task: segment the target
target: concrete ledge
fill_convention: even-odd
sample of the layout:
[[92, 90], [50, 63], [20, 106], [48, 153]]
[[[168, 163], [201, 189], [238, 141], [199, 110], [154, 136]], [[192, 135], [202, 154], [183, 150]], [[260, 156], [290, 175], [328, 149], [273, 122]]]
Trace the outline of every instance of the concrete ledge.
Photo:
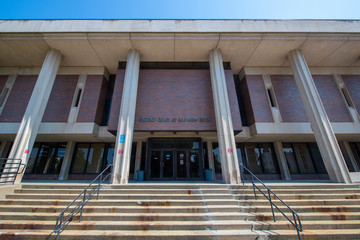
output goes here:
[[352, 21], [320, 20], [8, 20], [1, 23], [0, 28], [0, 32], [7, 33], [61, 33], [65, 32], [70, 33], [99, 32], [140, 32], [144, 33], [153, 32], [236, 32], [261, 33], [359, 33], [360, 25], [360, 21], [350, 20]]
[[350, 172], [350, 177], [352, 181], [352, 183], [360, 183], [360, 172]]

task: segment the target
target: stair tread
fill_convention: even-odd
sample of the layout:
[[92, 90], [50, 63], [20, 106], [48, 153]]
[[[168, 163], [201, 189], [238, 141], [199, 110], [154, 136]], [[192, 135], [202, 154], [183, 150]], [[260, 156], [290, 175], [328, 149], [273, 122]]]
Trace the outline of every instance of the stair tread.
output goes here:
[[[99, 222], [95, 221], [83, 221], [79, 222], [75, 221], [71, 223], [73, 224], [80, 225], [92, 224], [107, 225], [205, 225], [228, 224], [252, 224], [248, 221], [244, 220], [212, 220], [211, 222], [207, 221], [140, 221], [109, 221], [105, 223], [102, 221]], [[36, 223], [32, 220], [0, 220], [0, 224], [21, 224], [25, 225], [44, 224], [50, 224], [54, 226], [56, 222], [56, 218], [54, 221], [40, 221]]]
[[[108, 216], [161, 216], [207, 216], [205, 215], [221, 216], [225, 215], [226, 216], [245, 216], [249, 215], [248, 213], [234, 212], [226, 212], [222, 213], [218, 212], [212, 212], [210, 213], [111, 213], [107, 213]], [[38, 216], [51, 215], [58, 216], [59, 214], [60, 213], [35, 212], [37, 213], [31, 212], [0, 212], [0, 216], [6, 216], [10, 215], [11, 216], [17, 215], [18, 216], [27, 215], [31, 214], [31, 216]], [[104, 216], [104, 213], [88, 213], [84, 212], [82, 216]]]
[[[257, 235], [258, 234], [250, 230], [163, 230], [165, 231], [159, 230], [145, 230], [147, 231], [139, 230], [134, 230], [130, 231], [126, 230], [108, 230], [104, 231], [98, 230], [85, 231], [81, 230], [66, 230], [61, 233], [61, 236], [72, 235], [100, 235], [104, 236], [111, 235], [127, 235], [131, 236], [142, 235], [146, 234], [147, 235], [160, 236], [158, 235], [165, 236], [182, 236], [201, 235], [205, 236], [210, 235], [210, 236], [216, 233], [216, 235], [239, 234]], [[21, 234], [22, 233], [33, 232], [47, 234], [47, 235], [53, 231], [49, 230], [21, 230], [1, 229], [0, 234], [5, 232]]]

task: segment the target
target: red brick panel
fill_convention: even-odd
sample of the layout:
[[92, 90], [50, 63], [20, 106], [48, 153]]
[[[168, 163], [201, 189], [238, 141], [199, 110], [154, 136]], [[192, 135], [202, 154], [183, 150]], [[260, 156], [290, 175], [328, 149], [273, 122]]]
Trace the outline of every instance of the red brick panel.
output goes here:
[[118, 124], [118, 120], [120, 111], [121, 102], [123, 87], [125, 72], [125, 70], [121, 69], [122, 70], [118, 70], [116, 75], [111, 105], [109, 118], [108, 125], [108, 130], [112, 132], [117, 131]]
[[0, 122], [21, 122], [23, 116], [27, 107], [29, 101], [34, 87], [36, 83], [37, 77], [36, 75], [19, 75], [16, 79], [12, 89], [8, 98], [6, 104], [0, 117]]
[[75, 92], [79, 75], [58, 75], [55, 80], [53, 88], [42, 120], [44, 122], [67, 122], [72, 102]]
[[[134, 130], [139, 131], [216, 131], [216, 126], [213, 101], [210, 76], [209, 70], [157, 70], [141, 70], [140, 73], [137, 99]], [[171, 122], [142, 122], [139, 118], [152, 118], [156, 119], [161, 118], [170, 118]], [[191, 122], [187, 121], [183, 122], [178, 121], [179, 118], [209, 118], [210, 122], [198, 122], [200, 121]], [[173, 117], [177, 121], [172, 121]]]
[[106, 97], [107, 87], [108, 82], [104, 76], [103, 78], [99, 99], [96, 113], [95, 122], [96, 123], [99, 125], [101, 124], [101, 122], [103, 114]]
[[242, 125], [239, 107], [237, 95], [233, 75], [231, 70], [225, 70], [225, 73], [227, 88], [229, 100], [230, 109], [232, 118], [233, 127], [234, 131], [238, 131], [242, 130]]
[[[102, 75], [88, 75], [85, 86], [83, 95], [81, 100], [80, 107], [77, 119], [77, 122], [94, 122], [100, 125], [101, 123], [101, 116], [104, 103], [105, 99], [106, 90], [107, 83]], [[101, 99], [102, 96], [104, 99]]]
[[[242, 90], [245, 103], [245, 110], [247, 114], [249, 125], [253, 124], [255, 122], [273, 122], [272, 114], [269, 103], [263, 80], [261, 75], [248, 75], [241, 81], [247, 81], [242, 84]], [[249, 106], [249, 100], [251, 104]]]
[[360, 112], [360, 75], [342, 75], [343, 80], [345, 84], [350, 96], [353, 101], [358, 112]]
[[0, 75], [0, 95], [5, 85], [8, 78], [8, 75]]
[[329, 75], [314, 75], [313, 78], [318, 91], [330, 122], [351, 122], [352, 120], [350, 116], [344, 101], [333, 78], [333, 76]]
[[283, 122], [309, 122], [306, 112], [305, 108], [302, 102], [301, 97], [294, 79], [293, 75], [271, 75], [271, 79], [273, 87]]
[[247, 81], [245, 76], [241, 81], [240, 86], [241, 84], [241, 91], [243, 102], [243, 103], [245, 110], [246, 117], [248, 121], [248, 124], [251, 125], [254, 123], [255, 123], [254, 113], [252, 108], [251, 101], [248, 89]]

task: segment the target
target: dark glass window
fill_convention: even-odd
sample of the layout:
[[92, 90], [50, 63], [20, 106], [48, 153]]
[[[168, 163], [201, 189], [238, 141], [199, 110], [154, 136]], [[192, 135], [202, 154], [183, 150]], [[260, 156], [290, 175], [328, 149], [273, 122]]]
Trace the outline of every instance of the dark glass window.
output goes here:
[[146, 158], [147, 148], [147, 144], [146, 142], [142, 142], [142, 149], [141, 160], [141, 164], [140, 169], [144, 171], [145, 171], [145, 164]]
[[349, 142], [350, 147], [354, 157], [355, 163], [353, 164], [357, 164], [357, 167], [360, 168], [360, 143], [358, 142]]
[[35, 143], [32, 150], [27, 166], [25, 173], [30, 174], [59, 174], [63, 160], [65, 155], [66, 147], [66, 143]]
[[108, 143], [106, 144], [102, 143], [77, 143], [75, 147], [74, 153], [72, 161], [70, 173], [74, 174], [95, 173], [99, 173], [107, 166], [112, 163], [114, 154], [114, 143]]
[[319, 149], [317, 145], [318, 144], [314, 142], [312, 143], [308, 143], [308, 144], [310, 151], [314, 164], [315, 169], [317, 173], [322, 174], [327, 174], [327, 172], [321, 155]]
[[218, 143], [213, 142], [215, 143], [212, 144], [213, 150], [213, 157], [215, 169], [215, 173], [217, 174], [221, 174], [222, 173], [221, 164], [220, 153]]
[[208, 153], [207, 148], [207, 144], [205, 141], [203, 144], [203, 149], [204, 163], [204, 167], [205, 169], [209, 169]]
[[293, 150], [292, 144], [288, 143], [283, 143], [283, 148], [284, 154], [286, 159], [290, 174], [296, 174], [300, 173], [296, 158], [294, 148]]
[[135, 162], [136, 156], [136, 152], [137, 144], [138, 143], [134, 142], [132, 144], [130, 163], [130, 173], [134, 173]]
[[320, 152], [316, 143], [283, 143], [283, 149], [287, 162], [290, 174], [326, 174], [327, 172], [322, 159]]
[[278, 174], [279, 170], [276, 158], [274, 152], [272, 143], [244, 143], [244, 159], [242, 160], [245, 166], [251, 171], [256, 174]]

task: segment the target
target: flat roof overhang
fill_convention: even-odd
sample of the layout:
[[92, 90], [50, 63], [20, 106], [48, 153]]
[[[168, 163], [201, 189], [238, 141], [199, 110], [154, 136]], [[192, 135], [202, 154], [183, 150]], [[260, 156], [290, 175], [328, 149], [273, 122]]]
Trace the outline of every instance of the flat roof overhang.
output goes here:
[[9, 20], [0, 23], [0, 67], [40, 67], [48, 50], [52, 48], [59, 50], [63, 54], [62, 67], [105, 67], [112, 75], [117, 71], [119, 61], [126, 61], [128, 51], [132, 48], [138, 49], [141, 54], [141, 62], [207, 62], [210, 49], [219, 48], [222, 52], [224, 61], [230, 62], [234, 74], [238, 74], [243, 67], [259, 66], [264, 67], [276, 67], [289, 66], [287, 55], [291, 50], [298, 49], [302, 50], [309, 66], [316, 67], [360, 67], [360, 21], [303, 20]]

